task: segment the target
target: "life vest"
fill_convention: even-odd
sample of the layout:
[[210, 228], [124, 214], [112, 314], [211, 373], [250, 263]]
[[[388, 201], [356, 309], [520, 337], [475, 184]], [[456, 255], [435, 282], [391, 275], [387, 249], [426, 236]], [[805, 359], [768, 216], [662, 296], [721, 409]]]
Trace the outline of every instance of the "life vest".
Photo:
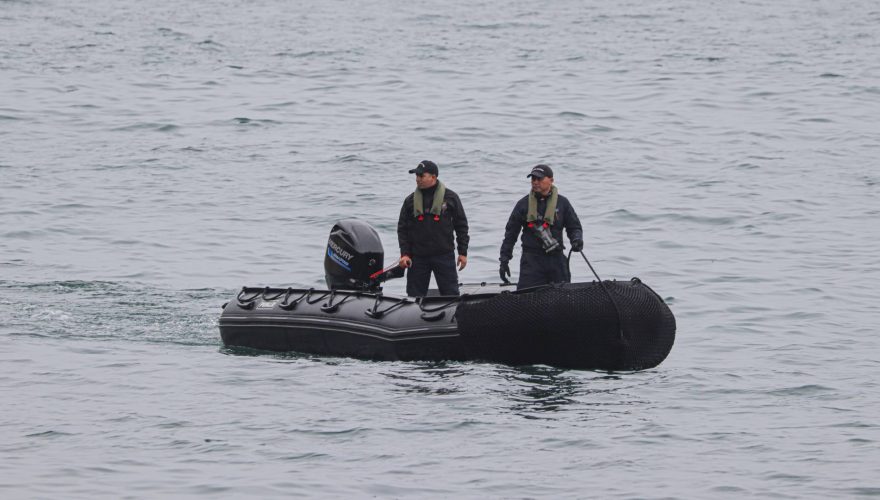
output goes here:
[[424, 206], [424, 200], [422, 190], [416, 189], [413, 194], [413, 205], [414, 215], [418, 221], [423, 221], [426, 213], [432, 215], [434, 221], [439, 222], [445, 195], [446, 189], [442, 182], [438, 180], [436, 184], [434, 196], [430, 210], [425, 213]]
[[554, 224], [555, 220], [556, 210], [558, 202], [558, 192], [556, 186], [551, 186], [551, 191], [545, 209], [544, 216], [538, 216], [537, 211], [538, 202], [537, 197], [533, 192], [529, 194], [528, 201], [527, 217], [526, 218], [528, 228], [534, 227], [534, 222], [542, 222], [544, 227], [548, 227]]

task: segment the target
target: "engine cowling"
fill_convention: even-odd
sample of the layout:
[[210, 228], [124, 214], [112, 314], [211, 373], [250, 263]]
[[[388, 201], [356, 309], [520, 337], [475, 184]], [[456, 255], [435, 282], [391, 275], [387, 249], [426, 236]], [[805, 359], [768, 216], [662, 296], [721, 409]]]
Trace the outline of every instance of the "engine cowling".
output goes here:
[[362, 290], [375, 288], [377, 284], [376, 280], [370, 277], [383, 270], [384, 250], [379, 236], [374, 228], [367, 223], [356, 219], [345, 219], [337, 222], [331, 230], [325, 254], [324, 266], [325, 270], [325, 279], [330, 289]]

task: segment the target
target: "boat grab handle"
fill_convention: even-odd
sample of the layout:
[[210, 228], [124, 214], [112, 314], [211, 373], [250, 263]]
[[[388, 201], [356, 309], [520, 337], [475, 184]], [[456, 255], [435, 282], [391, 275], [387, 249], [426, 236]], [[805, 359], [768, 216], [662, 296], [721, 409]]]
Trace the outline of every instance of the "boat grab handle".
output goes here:
[[295, 309], [300, 302], [315, 289], [311, 288], [301, 294], [298, 298], [291, 302], [288, 302], [289, 298], [293, 291], [293, 288], [288, 288], [284, 298], [279, 305], [281, 309], [289, 311]]
[[427, 313], [441, 311], [459, 302], [468, 296], [468, 294], [463, 294], [460, 296], [456, 297], [449, 302], [443, 305], [436, 307], [432, 308], [428, 308], [423, 306], [423, 297], [417, 300], [421, 311]]
[[324, 303], [321, 307], [321, 311], [327, 313], [332, 313], [336, 312], [343, 303], [353, 296], [358, 296], [359, 294], [355, 293], [346, 295], [342, 300], [334, 304], [333, 302], [336, 296], [336, 292], [334, 289], [330, 294], [330, 298], [328, 302]]
[[365, 313], [368, 316], [375, 319], [381, 319], [384, 315], [401, 306], [409, 302], [407, 298], [401, 298], [400, 300], [383, 310], [379, 310], [378, 307], [383, 297], [381, 293], [376, 295], [376, 299], [372, 308], [366, 310]]
[[[258, 297], [261, 296], [264, 290], [259, 290], [255, 292], [248, 292], [247, 287], [243, 287], [239, 293], [236, 298], [236, 302], [239, 307], [243, 309], [251, 309], [255, 306], [255, 302]], [[247, 293], [253, 293], [253, 296], [247, 297]]]

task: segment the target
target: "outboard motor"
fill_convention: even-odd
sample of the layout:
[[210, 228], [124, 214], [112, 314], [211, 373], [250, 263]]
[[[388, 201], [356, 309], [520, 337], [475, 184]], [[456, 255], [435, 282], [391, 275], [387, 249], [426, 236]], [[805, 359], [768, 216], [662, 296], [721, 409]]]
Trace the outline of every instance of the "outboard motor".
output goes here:
[[376, 289], [379, 282], [376, 277], [382, 274], [383, 268], [384, 251], [378, 234], [374, 228], [365, 222], [354, 219], [345, 219], [337, 222], [331, 230], [326, 251], [324, 264], [326, 281], [329, 289], [366, 290]]

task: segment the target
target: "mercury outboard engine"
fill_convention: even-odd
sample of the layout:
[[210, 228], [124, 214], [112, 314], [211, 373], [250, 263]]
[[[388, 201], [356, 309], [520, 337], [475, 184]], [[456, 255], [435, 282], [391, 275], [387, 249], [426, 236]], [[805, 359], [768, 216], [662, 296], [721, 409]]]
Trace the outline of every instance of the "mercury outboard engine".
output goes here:
[[386, 279], [398, 276], [389, 269], [383, 272], [384, 251], [378, 234], [374, 228], [365, 222], [354, 219], [345, 219], [337, 222], [330, 231], [324, 264], [326, 281], [329, 289], [366, 290], [378, 290], [378, 284]]

